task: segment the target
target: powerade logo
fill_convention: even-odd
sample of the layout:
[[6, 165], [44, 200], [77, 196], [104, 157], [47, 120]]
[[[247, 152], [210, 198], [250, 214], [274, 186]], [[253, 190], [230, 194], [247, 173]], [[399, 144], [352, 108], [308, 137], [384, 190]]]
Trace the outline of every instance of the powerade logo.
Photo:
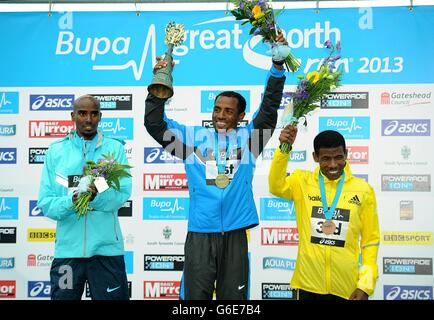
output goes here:
[[12, 136], [16, 135], [16, 125], [0, 125], [0, 136]]
[[415, 275], [433, 275], [433, 264], [432, 266], [433, 259], [429, 258], [391, 257], [383, 257], [383, 274], [392, 274]]
[[295, 270], [296, 262], [296, 260], [292, 259], [283, 258], [277, 257], [264, 257], [263, 260], [263, 269], [279, 269], [284, 270], [291, 271]]
[[184, 255], [144, 255], [144, 271], [182, 271], [184, 266]]
[[73, 107], [74, 95], [30, 95], [30, 99], [29, 106], [30, 111], [72, 111]]
[[285, 220], [285, 221], [289, 220], [294, 221], [295, 219], [295, 213], [294, 202], [288, 200], [273, 198], [260, 198], [260, 220], [276, 220], [280, 221]]
[[380, 175], [382, 180], [381, 191], [397, 191], [420, 192], [431, 192], [431, 175], [384, 175]]
[[121, 217], [132, 217], [132, 209], [133, 205], [132, 204], [132, 200], [127, 200], [118, 211], [118, 216]]
[[17, 162], [17, 149], [15, 148], [0, 148], [0, 164], [16, 164]]
[[189, 204], [189, 198], [143, 198], [143, 220], [188, 220]]
[[431, 129], [430, 127], [431, 123], [431, 119], [385, 119], [387, 120], [382, 120], [381, 125], [382, 136], [431, 136]]
[[[202, 120], [202, 127], [209, 128], [213, 128], [213, 121], [211, 120]], [[239, 128], [243, 128], [247, 127], [248, 123], [248, 120], [242, 120], [237, 122], [237, 127]]]
[[92, 96], [98, 100], [99, 100], [101, 110], [132, 110], [132, 94], [91, 94]]
[[[288, 163], [289, 162], [302, 162], [306, 161], [306, 150], [298, 151], [293, 150], [289, 155]], [[272, 148], [268, 149], [264, 149], [262, 153], [262, 159], [265, 160], [272, 160], [274, 156], [276, 149], [270, 149]]]
[[288, 283], [262, 283], [262, 299], [266, 300], [271, 299], [275, 299], [296, 300], [297, 298], [296, 289], [292, 289]]
[[46, 154], [48, 149], [47, 147], [42, 147], [44, 148], [29, 148], [29, 164], [42, 164], [44, 163]]
[[327, 93], [323, 95], [321, 101], [320, 108], [325, 109], [367, 109], [369, 106], [369, 92], [333, 92], [331, 93]]
[[14, 257], [10, 257], [6, 258], [0, 257], [0, 269], [13, 269], [15, 266], [15, 259]]
[[145, 147], [144, 150], [144, 163], [148, 164], [155, 163], [153, 164], [170, 163], [180, 163], [184, 162], [180, 159], [172, 155], [163, 148], [161, 147]]
[[18, 114], [19, 106], [19, 93], [17, 92], [8, 92], [0, 91], [0, 114]]
[[433, 300], [433, 286], [417, 286], [395, 285], [384, 285], [384, 299], [387, 300]]
[[103, 118], [99, 124], [98, 127], [107, 137], [114, 138], [122, 140], [133, 140], [133, 118]]
[[338, 131], [343, 135], [345, 139], [370, 139], [370, 117], [319, 117], [319, 131], [332, 130]]
[[124, 258], [126, 270], [127, 275], [128, 274], [133, 274], [134, 270], [134, 252], [130, 251], [125, 251], [124, 254]]
[[43, 217], [44, 215], [42, 211], [37, 205], [37, 200], [29, 200], [29, 217]]
[[[216, 96], [222, 91], [218, 90], [202, 90], [201, 93], [201, 112], [204, 113], [212, 113], [214, 108], [214, 104]], [[247, 113], [250, 112], [250, 91], [248, 90], [235, 90], [244, 97], [246, 101], [246, 108], [245, 112]]]
[[0, 243], [16, 243], [17, 228], [15, 227], [10, 227], [6, 226], [4, 227], [0, 227]]
[[28, 297], [31, 298], [49, 298], [50, 296], [51, 286], [49, 281], [28, 281]]
[[17, 220], [18, 218], [18, 197], [0, 197], [0, 220]]

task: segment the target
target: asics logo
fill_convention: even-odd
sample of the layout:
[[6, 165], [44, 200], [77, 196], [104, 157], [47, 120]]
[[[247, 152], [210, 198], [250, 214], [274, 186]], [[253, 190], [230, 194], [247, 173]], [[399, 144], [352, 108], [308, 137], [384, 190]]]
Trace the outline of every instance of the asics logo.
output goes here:
[[113, 288], [107, 287], [106, 291], [108, 292], [106, 293], [110, 293], [120, 288], [120, 286]]

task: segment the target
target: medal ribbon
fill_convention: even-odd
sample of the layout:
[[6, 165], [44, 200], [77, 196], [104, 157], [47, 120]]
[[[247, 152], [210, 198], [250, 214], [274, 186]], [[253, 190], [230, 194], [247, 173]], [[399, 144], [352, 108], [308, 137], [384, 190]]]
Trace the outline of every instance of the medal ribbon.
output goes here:
[[326, 220], [331, 220], [332, 217], [337, 205], [340, 196], [342, 191], [343, 185], [345, 178], [345, 173], [343, 170], [342, 174], [341, 179], [338, 184], [334, 198], [331, 207], [329, 208], [327, 204], [326, 193], [325, 191], [324, 178], [321, 172], [321, 170], [319, 170], [319, 179], [321, 198], [323, 208], [325, 217], [326, 217]]
[[215, 151], [215, 157], [217, 165], [218, 170], [218, 174], [225, 174], [226, 168], [227, 159], [229, 155], [230, 151], [230, 145], [228, 141], [226, 149], [226, 154], [223, 161], [220, 155], [220, 151], [218, 143], [218, 134], [216, 134], [215, 137], [215, 148], [214, 153]]

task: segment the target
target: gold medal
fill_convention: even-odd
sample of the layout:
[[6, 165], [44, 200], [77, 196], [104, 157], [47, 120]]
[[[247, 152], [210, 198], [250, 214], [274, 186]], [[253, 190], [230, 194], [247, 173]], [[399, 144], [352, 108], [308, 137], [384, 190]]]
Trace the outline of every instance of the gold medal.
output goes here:
[[229, 185], [230, 181], [228, 177], [224, 174], [218, 174], [216, 178], [215, 179], [215, 185], [220, 188], [223, 189], [227, 187]]
[[322, 229], [323, 233], [327, 235], [330, 235], [334, 233], [336, 229], [336, 226], [332, 220], [326, 220], [323, 222]]

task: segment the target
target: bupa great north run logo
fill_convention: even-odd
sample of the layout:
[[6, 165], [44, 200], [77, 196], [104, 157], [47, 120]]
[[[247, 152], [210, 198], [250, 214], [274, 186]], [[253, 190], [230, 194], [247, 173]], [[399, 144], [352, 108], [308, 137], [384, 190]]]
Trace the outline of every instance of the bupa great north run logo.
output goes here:
[[99, 124], [98, 127], [107, 137], [112, 138], [124, 140], [133, 140], [133, 118], [103, 118]]
[[19, 200], [18, 202], [18, 197], [0, 197], [0, 220], [17, 220], [18, 218], [18, 206]]
[[164, 198], [160, 197], [158, 198], [152, 197], [154, 198], [143, 198], [143, 220], [187, 220], [189, 209], [189, 198]]
[[295, 221], [295, 213], [294, 202], [289, 200], [280, 199], [274, 198], [260, 198], [260, 220], [277, 220], [282, 221], [280, 220]]
[[19, 93], [17, 92], [8, 92], [0, 91], [0, 114], [18, 114], [19, 106]]
[[15, 148], [0, 148], [0, 164], [16, 164], [17, 162], [17, 149]]
[[345, 139], [370, 139], [370, 117], [319, 117], [319, 131], [332, 130], [338, 131], [343, 135]]
[[29, 106], [30, 111], [72, 111], [73, 107], [74, 95], [60, 95], [44, 94], [39, 95], [30, 95], [30, 99]]

